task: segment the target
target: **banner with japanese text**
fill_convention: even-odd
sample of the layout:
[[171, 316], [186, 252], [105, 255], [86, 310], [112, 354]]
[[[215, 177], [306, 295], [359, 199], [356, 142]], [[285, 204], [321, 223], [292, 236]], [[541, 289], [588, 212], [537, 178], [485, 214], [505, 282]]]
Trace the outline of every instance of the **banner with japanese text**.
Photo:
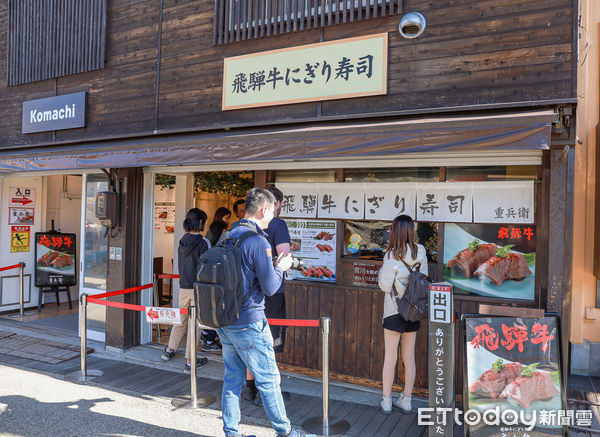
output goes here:
[[276, 183], [284, 195], [281, 216], [295, 218], [316, 218], [362, 220], [393, 220], [397, 215], [406, 214], [421, 222], [468, 223], [534, 224], [534, 184], [530, 181], [509, 181], [500, 183], [484, 181], [486, 182], [440, 182], [354, 183], [350, 182], [338, 183]]
[[540, 318], [469, 315], [463, 317], [463, 325], [465, 342], [464, 347], [463, 393], [464, 411], [469, 413], [471, 417], [491, 415], [493, 411], [499, 411], [499, 425], [486, 424], [483, 420], [465, 424], [466, 436], [496, 436], [533, 437], [563, 434], [569, 421], [574, 425], [575, 411], [565, 411], [564, 381], [560, 350], [560, 329], [558, 316], [550, 315]]
[[331, 41], [225, 58], [224, 63], [222, 109], [227, 110], [294, 103], [387, 94], [388, 33], [374, 35]]
[[35, 276], [35, 287], [69, 286], [76, 285], [76, 266], [77, 264], [76, 235], [72, 234], [52, 232], [35, 234], [35, 257], [36, 261]]

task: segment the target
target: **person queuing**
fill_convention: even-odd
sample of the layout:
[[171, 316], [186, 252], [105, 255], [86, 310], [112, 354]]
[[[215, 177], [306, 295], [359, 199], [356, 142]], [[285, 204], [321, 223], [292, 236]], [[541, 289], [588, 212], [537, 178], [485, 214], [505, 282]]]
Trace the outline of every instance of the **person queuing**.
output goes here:
[[[283, 193], [275, 187], [269, 187], [268, 189], [276, 199], [274, 209], [274, 218], [270, 221], [266, 230], [267, 238], [274, 256], [277, 257], [281, 255], [285, 256], [291, 253], [290, 247], [291, 241], [288, 228], [286, 222], [278, 217], [281, 211], [281, 206], [283, 199]], [[286, 318], [286, 308], [284, 290], [284, 280], [280, 286], [276, 293], [271, 296], [265, 296], [265, 314], [267, 318], [271, 318], [282, 319]], [[276, 354], [283, 354], [285, 340], [286, 326], [270, 326], [273, 339], [273, 347]], [[246, 390], [244, 391], [243, 398], [248, 401], [259, 401], [253, 375], [247, 369], [246, 382]]]
[[281, 257], [274, 268], [272, 259], [271, 248], [263, 230], [267, 227], [274, 214], [275, 197], [268, 191], [261, 188], [253, 188], [248, 193], [246, 199], [245, 218], [230, 230], [229, 238], [237, 239], [246, 232], [250, 232], [247, 227], [252, 226], [258, 234], [247, 238], [240, 246], [242, 254], [242, 274], [244, 287], [248, 297], [244, 302], [237, 320], [231, 325], [217, 329], [223, 348], [223, 358], [225, 369], [222, 396], [222, 414], [224, 425], [223, 429], [227, 437], [239, 437], [240, 407], [240, 397], [246, 374], [247, 367], [254, 376], [256, 386], [260, 393], [266, 413], [278, 437], [303, 437], [308, 435], [304, 431], [292, 427], [286, 413], [280, 386], [280, 376], [275, 359], [273, 348], [273, 340], [264, 311], [264, 297], [273, 295], [279, 290], [285, 271], [291, 267], [292, 262], [291, 255]]
[[213, 247], [219, 240], [222, 234], [229, 226], [231, 215], [231, 211], [224, 207], [219, 207], [216, 211], [214, 215], [213, 221], [209, 227], [206, 237], [210, 242]]
[[244, 199], [240, 199], [236, 201], [235, 201], [233, 205], [233, 211], [238, 220], [240, 220], [244, 218], [245, 212], [245, 201]]
[[[206, 219], [206, 213], [197, 208], [192, 208], [187, 213], [183, 225], [184, 229], [186, 233], [179, 242], [178, 251], [178, 264], [180, 279], [179, 308], [187, 308], [194, 305], [194, 297], [193, 284], [195, 280], [197, 264], [199, 258], [209, 247], [201, 233], [203, 231]], [[188, 314], [181, 314], [181, 324], [173, 326], [170, 336], [168, 345], [162, 353], [161, 359], [165, 361], [169, 361], [179, 347], [183, 337], [187, 335], [188, 325]], [[187, 362], [184, 368], [185, 373], [191, 373], [191, 351], [190, 336], [187, 336], [185, 357]], [[207, 358], [199, 358], [197, 361], [197, 369], [203, 366], [208, 362]]]
[[[407, 321], [399, 314], [393, 291], [394, 286], [399, 296], [402, 296], [406, 288], [409, 275], [409, 271], [403, 262], [413, 267], [417, 262], [421, 264], [420, 272], [428, 274], [426, 251], [423, 246], [415, 243], [415, 227], [412, 217], [405, 215], [400, 215], [393, 220], [388, 246], [384, 255], [383, 264], [379, 272], [378, 283], [381, 290], [386, 293], [384, 299], [383, 319], [384, 337], [384, 362], [382, 375], [383, 385], [381, 407], [383, 414], [391, 414], [393, 406], [407, 412], [411, 411], [411, 399], [416, 376], [415, 349], [416, 335], [420, 325], [419, 321], [413, 322]], [[398, 347], [401, 338], [402, 358], [405, 370], [405, 387], [399, 397], [392, 399], [392, 388], [398, 355]]]

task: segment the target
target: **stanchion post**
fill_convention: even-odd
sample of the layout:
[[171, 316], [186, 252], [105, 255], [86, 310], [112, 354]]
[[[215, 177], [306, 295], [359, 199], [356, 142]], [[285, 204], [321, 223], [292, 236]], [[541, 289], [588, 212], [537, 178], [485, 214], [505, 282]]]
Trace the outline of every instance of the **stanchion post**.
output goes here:
[[65, 380], [72, 381], [87, 381], [103, 375], [103, 372], [99, 370], [88, 370], [87, 365], [87, 294], [80, 294], [80, 326], [81, 330], [80, 341], [80, 371], [71, 372], [65, 376]]
[[81, 358], [81, 376], [84, 381], [87, 376], [87, 294], [81, 294], [81, 306], [80, 310], [81, 312], [80, 316], [81, 320], [80, 327], [81, 325], [81, 352], [80, 350]]
[[188, 334], [190, 338], [191, 358], [191, 386], [191, 408], [197, 408], [197, 392], [196, 367], [197, 363], [196, 338], [196, 306], [190, 306], [188, 310], [189, 311], [188, 326]]
[[[153, 289], [153, 306], [159, 306], [160, 308], [160, 303], [158, 287], [158, 274], [154, 274]], [[160, 344], [161, 342], [161, 328], [160, 324], [156, 324], [157, 328], [157, 339]], [[162, 291], [161, 289], [161, 293], [162, 295]]]
[[323, 414], [323, 427], [324, 435], [328, 436], [329, 426], [329, 337], [331, 325], [331, 321], [329, 317], [324, 317], [321, 319], [322, 341], [322, 374]]
[[25, 316], [29, 316], [34, 313], [31, 311], [25, 311], [24, 306], [24, 269], [27, 265], [23, 262], [18, 263], [19, 274], [19, 314], [11, 314], [7, 317], [18, 319], [23, 321]]
[[196, 350], [196, 344], [197, 340], [196, 331], [197, 327], [196, 312], [196, 307], [191, 305], [188, 309], [188, 334], [190, 341], [191, 369], [190, 395], [181, 395], [172, 400], [171, 404], [177, 408], [198, 409], [212, 404], [216, 399], [216, 397], [208, 393], [197, 393], [197, 374], [196, 367], [197, 363]]
[[24, 273], [25, 263], [21, 261], [19, 268], [19, 280], [20, 294], [20, 317], [24, 317]]
[[325, 436], [344, 434], [350, 429], [350, 424], [344, 420], [338, 420], [334, 417], [329, 417], [329, 335], [331, 331], [331, 319], [328, 317], [322, 317], [320, 321], [320, 325], [322, 340], [322, 403], [323, 411], [322, 416], [313, 417], [305, 421], [301, 427], [308, 432]]

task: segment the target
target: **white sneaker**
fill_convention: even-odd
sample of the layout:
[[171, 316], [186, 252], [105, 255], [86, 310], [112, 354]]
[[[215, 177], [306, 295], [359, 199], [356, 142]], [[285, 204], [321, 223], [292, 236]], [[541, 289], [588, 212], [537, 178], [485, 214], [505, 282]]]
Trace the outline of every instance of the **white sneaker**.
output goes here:
[[385, 397], [387, 396], [383, 396], [380, 405], [381, 405], [382, 413], [388, 415], [392, 414], [392, 400], [391, 396]]
[[395, 398], [392, 403], [394, 407], [398, 408], [404, 412], [406, 413], [410, 413], [412, 409], [411, 402], [412, 397], [410, 396], [406, 396], [402, 392], [399, 397]]

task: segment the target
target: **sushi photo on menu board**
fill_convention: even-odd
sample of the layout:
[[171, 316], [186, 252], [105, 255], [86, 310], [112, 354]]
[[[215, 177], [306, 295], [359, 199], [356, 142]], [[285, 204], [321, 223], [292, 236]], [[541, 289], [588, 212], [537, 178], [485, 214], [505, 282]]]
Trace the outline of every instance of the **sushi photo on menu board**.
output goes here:
[[526, 225], [510, 224], [505, 225], [487, 224], [470, 224], [446, 223], [444, 230], [444, 262], [443, 279], [451, 283], [459, 293], [466, 292], [482, 296], [532, 301], [535, 297], [536, 236], [536, 226], [530, 224]]
[[[560, 348], [560, 328], [558, 316], [552, 315], [537, 318], [470, 315], [465, 315], [462, 322], [465, 335], [463, 377], [464, 411], [475, 410], [482, 414], [495, 410], [504, 417], [518, 416], [519, 423], [513, 424], [504, 423], [499, 427], [490, 425], [483, 422], [467, 426], [467, 436], [500, 436], [504, 434], [517, 437], [533, 436], [563, 435], [563, 427], [558, 418], [559, 412], [566, 409]], [[553, 416], [557, 420], [549, 420]]]
[[308, 280], [326, 282], [335, 282], [336, 278], [336, 222], [329, 220], [312, 220], [286, 219], [291, 240], [291, 251], [293, 256], [302, 260], [303, 264], [299, 269], [291, 269], [287, 271], [286, 279]]

